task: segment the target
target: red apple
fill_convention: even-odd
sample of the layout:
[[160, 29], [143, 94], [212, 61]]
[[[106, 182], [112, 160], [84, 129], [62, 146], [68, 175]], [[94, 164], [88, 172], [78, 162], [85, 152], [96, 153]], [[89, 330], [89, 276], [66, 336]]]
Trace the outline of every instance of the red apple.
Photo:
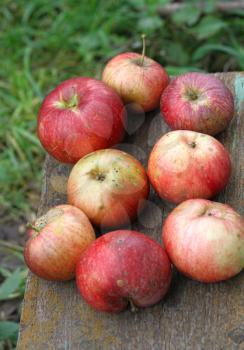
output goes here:
[[157, 142], [150, 154], [148, 165], [148, 173], [150, 181], [154, 188], [161, 198], [175, 203], [179, 203], [187, 199], [196, 198], [211, 198], [224, 188], [229, 180], [231, 172], [231, 163], [229, 155], [227, 151], [221, 143], [211, 136], [192, 131], [182, 130], [168, 132]]
[[81, 77], [69, 79], [59, 85], [50, 93], [45, 98], [40, 109], [38, 117], [38, 136], [43, 146], [53, 157], [62, 162], [69, 163], [74, 163], [87, 154], [95, 150], [111, 147], [121, 141], [124, 135], [124, 128], [126, 121], [126, 116], [123, 104], [119, 96], [110, 88], [100, 81], [90, 78]]
[[69, 177], [67, 189], [68, 197], [68, 202], [84, 211], [93, 224], [102, 227], [114, 227], [130, 223], [130, 220], [134, 219], [139, 211], [143, 208], [145, 201], [149, 193], [149, 182], [145, 170], [139, 161], [127, 153], [114, 149], [106, 149], [94, 152], [82, 158], [73, 168]]
[[169, 82], [169, 78], [166, 72], [160, 64], [150, 58], [145, 56], [145, 41], [144, 44], [144, 51], [141, 55], [137, 53], [129, 52], [120, 54], [110, 60], [107, 64], [103, 72], [102, 79], [105, 83], [114, 89], [120, 96], [126, 104], [130, 104], [135, 110], [141, 111], [141, 107], [146, 112], [154, 109], [159, 106], [161, 94]]
[[215, 282], [225, 280], [239, 273], [244, 267], [244, 218], [227, 205], [202, 199], [194, 199], [185, 201], [179, 205], [170, 213], [165, 222], [163, 228], [163, 241], [167, 252], [174, 265], [183, 273], [193, 279], [204, 282]]
[[166, 293], [170, 285], [171, 279], [171, 264], [165, 251], [157, 242], [143, 234], [135, 231], [123, 230], [118, 230], [106, 234], [98, 238], [82, 255], [80, 260], [77, 265], [76, 274], [76, 279], [78, 288], [85, 301], [96, 310], [110, 312], [119, 312], [127, 308], [129, 302], [132, 307], [145, 307], [150, 306], [158, 302]]
[[24, 255], [25, 260], [27, 265], [32, 272], [43, 279], [61, 281], [72, 279], [75, 274], [75, 270], [77, 262], [81, 254], [96, 238], [93, 228], [86, 215], [79, 209], [69, 205], [59, 205], [49, 210], [46, 214], [42, 216], [33, 223], [29, 232], [29, 238], [26, 244]]
[[186, 129], [204, 133], [214, 135], [224, 130], [232, 119], [234, 111], [234, 104], [233, 97], [230, 91], [220, 79], [212, 75], [201, 73], [186, 73], [174, 79], [164, 91], [161, 98], [160, 109], [167, 124], [173, 129]]

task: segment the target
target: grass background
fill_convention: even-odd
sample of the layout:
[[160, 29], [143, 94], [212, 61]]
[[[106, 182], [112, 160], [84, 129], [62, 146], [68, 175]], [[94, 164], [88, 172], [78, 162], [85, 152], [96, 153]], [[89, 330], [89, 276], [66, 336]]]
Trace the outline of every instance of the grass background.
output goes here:
[[[125, 51], [141, 51], [141, 32], [147, 35], [147, 54], [162, 64], [170, 74], [178, 74], [188, 71], [231, 71], [244, 69], [244, 50], [243, 46], [244, 32], [243, 18], [244, 12], [238, 9], [223, 13], [216, 10], [216, 0], [205, 1], [201, 11], [197, 6], [198, 1], [184, 1], [185, 7], [171, 15], [164, 17], [160, 16], [159, 8], [173, 2], [165, 0], [126, 0], [122, 1], [100, 0], [79, 1], [75, 0], [1, 0], [0, 9], [0, 52], [1, 58], [0, 75], [0, 222], [4, 224], [27, 220], [37, 208], [40, 192], [42, 165], [45, 154], [35, 134], [37, 112], [43, 97], [61, 81], [70, 77], [83, 75], [99, 78], [106, 61], [116, 54]], [[20, 261], [20, 268], [1, 268], [2, 284], [0, 288], [0, 301], [12, 300], [23, 295], [26, 271], [23, 267], [20, 250], [11, 249], [12, 254]], [[17, 334], [18, 309], [13, 319], [0, 321], [0, 349], [11, 349], [15, 345]]]

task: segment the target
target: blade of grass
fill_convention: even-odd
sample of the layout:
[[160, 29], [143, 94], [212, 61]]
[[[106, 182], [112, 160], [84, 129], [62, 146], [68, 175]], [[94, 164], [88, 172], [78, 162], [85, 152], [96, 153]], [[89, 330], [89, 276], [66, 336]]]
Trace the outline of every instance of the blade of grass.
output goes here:
[[21, 282], [23, 277], [22, 278], [21, 272], [19, 268], [18, 268], [1, 284], [0, 289], [0, 301], [3, 300], [9, 299], [10, 298], [12, 293], [16, 292]]

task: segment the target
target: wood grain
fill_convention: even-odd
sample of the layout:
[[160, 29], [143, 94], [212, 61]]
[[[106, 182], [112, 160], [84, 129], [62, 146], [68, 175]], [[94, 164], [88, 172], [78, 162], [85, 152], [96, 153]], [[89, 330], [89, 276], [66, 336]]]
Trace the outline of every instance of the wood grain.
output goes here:
[[[205, 350], [244, 349], [244, 272], [224, 283], [210, 284], [202, 284], [188, 279], [175, 272], [172, 287], [166, 298], [155, 306], [133, 314], [129, 310], [116, 315], [112, 315], [96, 312], [86, 305], [78, 293], [74, 281], [63, 283], [54, 283], [41, 280], [30, 273], [27, 282], [21, 318], [20, 334], [17, 349], [22, 350], [30, 349], [41, 350], [61, 349], [68, 350], [104, 349], [147, 350], [151, 349], [160, 350], [182, 350], [186, 349]], [[244, 99], [244, 73], [217, 74], [232, 91], [235, 97], [236, 113], [228, 129], [218, 137], [230, 151], [233, 165], [233, 171], [231, 180], [226, 189], [215, 200], [228, 203], [244, 215], [243, 185], [244, 181]], [[142, 117], [131, 116], [127, 137], [124, 144], [119, 147], [136, 156], [146, 167], [148, 155], [155, 141], [168, 130], [159, 113], [155, 112]], [[51, 206], [66, 202], [65, 190], [66, 182], [71, 167], [59, 163], [49, 157], [45, 160], [42, 195], [39, 214], [43, 214]], [[132, 227], [153, 237], [160, 242], [162, 221], [174, 206], [159, 199], [151, 189], [147, 208], [137, 221], [133, 223]]]

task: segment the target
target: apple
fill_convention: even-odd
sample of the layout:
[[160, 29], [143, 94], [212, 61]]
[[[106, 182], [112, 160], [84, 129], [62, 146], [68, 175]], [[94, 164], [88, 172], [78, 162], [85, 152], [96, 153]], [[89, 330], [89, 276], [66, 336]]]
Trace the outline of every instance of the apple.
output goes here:
[[110, 88], [102, 82], [95, 79], [83, 77], [78, 77], [67, 80], [63, 82], [47, 95], [43, 102], [38, 115], [38, 136], [43, 146], [51, 156], [64, 163], [75, 163], [82, 157], [91, 152], [99, 149], [108, 148], [120, 142], [123, 138], [125, 130], [126, 118], [126, 113], [122, 102], [119, 96]]
[[229, 206], [224, 204], [202, 199], [192, 199], [184, 202], [177, 206], [168, 216], [163, 226], [163, 240], [165, 248], [173, 264], [184, 274], [193, 279], [204, 282], [215, 282], [228, 279], [239, 273], [244, 267], [244, 218], [235, 211]]
[[119, 226], [130, 223], [130, 220], [134, 219], [142, 209], [149, 194], [149, 183], [146, 172], [140, 162], [130, 155], [122, 151], [115, 149], [106, 149], [93, 152], [79, 160], [73, 168], [68, 179], [67, 191], [68, 197], [68, 202], [84, 211], [93, 224], [99, 227], [112, 227]]
[[137, 306], [141, 308], [150, 306], [158, 302], [167, 293], [171, 280], [171, 264], [165, 251], [157, 242], [145, 235], [135, 231], [121, 230], [111, 232], [99, 237], [82, 255], [77, 265], [76, 274], [76, 281], [80, 293], [88, 304], [97, 310], [114, 313], [124, 310], [130, 304], [133, 312]]
[[164, 135], [156, 144], [152, 150], [149, 158], [148, 167], [148, 173], [150, 181], [154, 188], [161, 198], [175, 203], [179, 203], [187, 199], [196, 198], [211, 198], [224, 188], [229, 180], [231, 172], [231, 163], [229, 155], [227, 151], [221, 143], [211, 136], [191, 131], [181, 130], [172, 131]]
[[167, 73], [160, 64], [145, 55], [145, 37], [143, 37], [143, 53], [140, 54], [132, 52], [128, 52], [117, 55], [108, 62], [102, 74], [102, 80], [119, 94], [125, 104], [129, 104], [135, 110], [141, 112], [141, 108], [146, 112], [153, 110], [159, 106], [161, 94], [170, 81]]
[[192, 72], [181, 75], [172, 80], [168, 86], [163, 92], [160, 103], [160, 108], [164, 119], [171, 129], [186, 129], [204, 133], [214, 135], [224, 130], [232, 119], [234, 111], [234, 102], [233, 97], [230, 91], [220, 79], [212, 75]]
[[92, 226], [86, 215], [80, 210], [70, 205], [60, 205], [51, 209], [44, 215], [37, 219], [34, 223], [30, 225], [30, 229], [28, 233], [29, 238], [26, 244], [24, 252], [24, 256], [26, 264], [33, 273], [42, 278], [47, 280], [64, 281], [74, 278], [76, 265], [82, 252], [96, 239], [95, 234]]

